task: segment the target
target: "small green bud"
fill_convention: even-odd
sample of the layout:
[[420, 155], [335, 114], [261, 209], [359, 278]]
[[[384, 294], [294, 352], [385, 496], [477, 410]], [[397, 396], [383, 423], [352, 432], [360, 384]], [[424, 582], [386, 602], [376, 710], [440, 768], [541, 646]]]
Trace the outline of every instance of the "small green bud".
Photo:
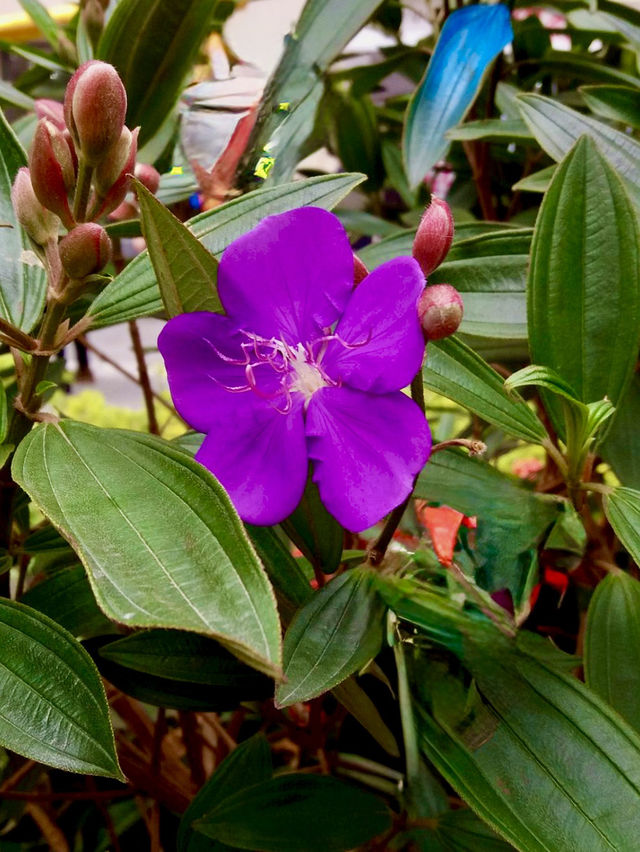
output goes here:
[[74, 222], [68, 199], [69, 192], [74, 188], [76, 177], [75, 164], [67, 141], [63, 132], [47, 119], [41, 119], [37, 125], [29, 157], [30, 176], [34, 191], [40, 202], [59, 217], [67, 228], [73, 227]]
[[111, 241], [105, 229], [96, 223], [83, 223], [76, 227], [63, 237], [58, 246], [59, 254], [63, 269], [72, 280], [80, 280], [103, 269], [111, 258]]
[[71, 79], [66, 90], [64, 104], [65, 121], [76, 146], [90, 166], [96, 166], [120, 137], [125, 120], [127, 101], [125, 89], [115, 68], [109, 64], [96, 60], [92, 60], [80, 66]]
[[60, 222], [57, 216], [41, 204], [34, 192], [28, 168], [22, 167], [18, 171], [11, 190], [11, 199], [18, 221], [30, 237], [36, 244], [44, 246], [49, 242], [57, 238]]
[[418, 261], [424, 274], [427, 278], [442, 262], [448, 253], [452, 243], [454, 234], [454, 222], [448, 203], [434, 196], [423, 214], [413, 245], [413, 257]]
[[438, 340], [451, 335], [458, 329], [463, 317], [463, 303], [459, 293], [451, 284], [434, 284], [426, 287], [418, 302], [418, 315], [423, 331], [426, 340]]

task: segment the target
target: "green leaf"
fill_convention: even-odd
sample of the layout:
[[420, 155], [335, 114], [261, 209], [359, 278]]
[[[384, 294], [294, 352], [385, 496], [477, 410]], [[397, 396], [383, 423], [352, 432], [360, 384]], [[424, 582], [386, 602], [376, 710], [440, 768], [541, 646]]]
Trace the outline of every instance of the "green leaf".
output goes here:
[[[234, 240], [258, 224], [266, 216], [283, 212], [302, 206], [317, 206], [331, 209], [365, 178], [361, 175], [338, 174], [313, 178], [285, 185], [261, 189], [229, 202], [213, 210], [200, 214], [189, 221], [188, 226], [209, 252], [217, 257]], [[163, 306], [149, 254], [145, 251], [134, 259], [104, 290], [92, 304], [89, 314], [93, 327], [102, 327], [159, 312]]]
[[598, 115], [611, 120], [621, 122], [636, 129], [640, 129], [640, 91], [636, 88], [613, 85], [604, 85], [600, 86], [581, 86], [579, 91], [590, 109]]
[[[279, 63], [268, 81], [247, 156], [250, 172], [254, 173], [257, 164], [265, 152], [276, 158], [269, 179], [278, 181], [289, 180], [297, 163], [302, 157], [303, 147], [313, 128], [316, 111], [324, 90], [324, 75], [333, 61], [381, 3], [381, 0], [352, 0], [347, 5], [341, 0], [308, 0], [289, 38]], [[281, 103], [289, 104], [286, 110], [278, 109]]]
[[127, 91], [128, 104], [126, 124], [131, 127], [141, 126], [139, 142], [141, 146], [155, 134], [178, 99], [186, 79], [191, 71], [200, 47], [210, 30], [213, 3], [209, 0], [121, 0], [115, 8], [101, 37], [97, 51], [97, 58], [113, 64], [117, 68]]
[[200, 465], [170, 442], [132, 432], [102, 429], [70, 421], [36, 427], [20, 444], [13, 461], [14, 478], [69, 541], [85, 564], [98, 604], [109, 617], [130, 627], [161, 627], [188, 630], [218, 639], [240, 658], [273, 675], [280, 663], [280, 630], [273, 592], [241, 523], [221, 485]]
[[58, 26], [46, 8], [37, 0], [19, 0], [20, 4], [24, 10], [31, 18], [45, 38], [56, 52], [59, 48], [59, 36], [60, 34]]
[[488, 463], [472, 458], [457, 450], [448, 449], [434, 454], [420, 474], [416, 485], [415, 496], [449, 506], [467, 515], [477, 517], [476, 547], [478, 564], [478, 577], [490, 592], [509, 587], [517, 604], [526, 585], [531, 561], [530, 551], [539, 544], [562, 510], [562, 502], [555, 498], [531, 492], [521, 481], [502, 473]]
[[290, 550], [274, 528], [253, 526], [249, 524], [245, 524], [251, 540], [264, 566], [275, 589], [297, 608], [305, 603], [313, 593], [308, 579], [302, 570], [297, 559], [293, 557]]
[[[640, 238], [634, 211], [618, 177], [588, 137], [583, 137], [559, 167], [539, 211], [532, 246], [528, 296], [529, 341], [532, 361], [555, 370], [574, 390], [580, 400], [587, 403], [607, 398], [616, 406], [629, 384], [636, 361], [640, 332]], [[545, 401], [557, 430], [564, 430], [559, 402], [545, 394]]]
[[509, 392], [517, 388], [529, 386], [542, 387], [572, 403], [579, 403], [579, 399], [574, 389], [553, 368], [534, 365], [530, 365], [511, 374], [504, 384], [505, 389]]
[[192, 823], [203, 816], [221, 801], [245, 789], [269, 780], [272, 775], [272, 763], [269, 745], [264, 734], [257, 734], [239, 745], [225, 758], [191, 802], [181, 819], [177, 840], [177, 852], [215, 852], [219, 846], [193, 830]]
[[356, 681], [355, 677], [349, 677], [332, 689], [332, 694], [386, 752], [395, 757], [400, 757], [400, 752], [395, 737], [382, 718], [374, 703], [365, 691]]
[[581, 136], [588, 135], [596, 142], [599, 150], [618, 171], [636, 208], [640, 207], [640, 184], [637, 179], [640, 169], [640, 144], [630, 136], [615, 129], [604, 123], [576, 111], [556, 101], [537, 94], [527, 94], [518, 96], [518, 101], [523, 117], [540, 145], [554, 160], [559, 161], [565, 157]]
[[517, 119], [506, 120], [498, 119], [484, 119], [465, 123], [453, 128], [446, 133], [446, 137], [451, 140], [462, 141], [478, 140], [509, 143], [511, 142], [530, 143], [534, 141], [531, 133], [524, 121]]
[[46, 285], [46, 277], [42, 265], [37, 259], [26, 236], [19, 225], [12, 206], [10, 194], [12, 184], [20, 167], [28, 165], [26, 155], [2, 112], [0, 110], [0, 223], [8, 227], [0, 227], [0, 259], [2, 266], [2, 275], [0, 279], [0, 316], [24, 331], [31, 331], [43, 309]]
[[0, 686], [3, 696], [2, 714], [0, 718], [0, 741], [2, 745], [30, 759], [68, 771], [123, 779], [118, 765], [106, 696], [97, 671], [88, 654], [74, 638], [53, 621], [22, 604], [0, 598]]
[[509, 395], [504, 389], [504, 380], [481, 357], [455, 337], [439, 341], [433, 341], [428, 344], [426, 363], [423, 369], [423, 379], [426, 386], [474, 412], [487, 421], [504, 429], [507, 433], [534, 443], [541, 443], [547, 437], [543, 426], [534, 413], [519, 396]]
[[601, 452], [606, 460], [612, 467], [617, 477], [623, 485], [640, 490], [640, 441], [630, 440], [630, 436], [635, 434], [640, 418], [640, 375], [634, 374], [632, 381], [618, 406], [615, 419], [601, 448]]
[[183, 313], [199, 311], [222, 312], [222, 306], [218, 298], [216, 285], [218, 261], [186, 227], [137, 180], [135, 186], [140, 207], [143, 234], [154, 270], [166, 312], [171, 317]]
[[225, 798], [194, 823], [194, 828], [211, 838], [230, 844], [238, 848], [251, 850], [259, 848], [265, 852], [343, 852], [358, 847], [390, 827], [390, 813], [380, 799], [328, 776], [294, 773], [280, 776], [245, 789]]
[[636, 564], [640, 566], [640, 491], [622, 487], [613, 489], [610, 493], [606, 494], [603, 502], [605, 513], [618, 538], [631, 555]]
[[372, 583], [373, 572], [363, 567], [351, 570], [334, 579], [314, 595], [307, 604], [300, 609], [286, 632], [283, 652], [285, 681], [276, 689], [276, 705], [282, 707], [308, 700], [326, 692], [363, 667], [378, 654], [383, 642], [385, 608]]
[[327, 510], [321, 500], [317, 486], [309, 477], [301, 501], [291, 515], [280, 525], [291, 540], [301, 551], [310, 563], [327, 574], [334, 573], [341, 561], [344, 538], [344, 530], [338, 522]]
[[0, 81], [0, 100], [5, 101], [11, 105], [29, 111], [34, 110], [35, 104], [35, 100], [6, 81]]
[[0, 445], [4, 442], [7, 436], [8, 424], [8, 409], [7, 396], [4, 384], [0, 383]]
[[584, 666], [587, 685], [633, 726], [636, 730], [640, 730], [640, 583], [626, 573], [619, 572], [608, 575], [599, 583], [592, 597], [587, 614], [584, 653]]
[[550, 185], [553, 176], [557, 168], [557, 165], [552, 165], [523, 178], [514, 184], [512, 188], [515, 191], [525, 191], [538, 193], [542, 193], [546, 192]]

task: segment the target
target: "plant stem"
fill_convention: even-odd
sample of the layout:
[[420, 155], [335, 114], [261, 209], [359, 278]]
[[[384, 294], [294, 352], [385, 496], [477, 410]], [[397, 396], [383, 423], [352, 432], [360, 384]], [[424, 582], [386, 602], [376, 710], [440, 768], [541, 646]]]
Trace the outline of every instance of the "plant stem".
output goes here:
[[85, 219], [90, 190], [93, 167], [88, 165], [81, 155], [79, 163], [77, 183], [73, 207], [73, 217], [78, 222], [83, 222]]
[[159, 435], [160, 433], [154, 407], [154, 397], [150, 382], [149, 375], [144, 355], [144, 352], [138, 327], [136, 321], [129, 321], [129, 330], [137, 365], [140, 385], [143, 393], [147, 415], [149, 432], [155, 435]]

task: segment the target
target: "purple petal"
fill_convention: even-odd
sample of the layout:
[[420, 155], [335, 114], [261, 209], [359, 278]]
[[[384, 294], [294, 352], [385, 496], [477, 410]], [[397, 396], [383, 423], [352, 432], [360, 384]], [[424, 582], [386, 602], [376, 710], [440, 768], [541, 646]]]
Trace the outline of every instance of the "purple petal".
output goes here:
[[431, 436], [426, 420], [419, 408], [410, 398], [399, 392], [374, 396], [345, 387], [337, 388], [323, 388], [314, 394], [309, 404], [306, 425], [309, 455], [315, 463], [313, 478], [318, 485], [322, 501], [331, 514], [347, 529], [357, 532], [370, 527], [406, 498], [412, 489], [415, 476], [425, 464], [431, 448]]
[[358, 389], [375, 393], [386, 393], [406, 387], [420, 369], [425, 347], [417, 312], [417, 302], [424, 288], [424, 277], [416, 261], [408, 257], [391, 260], [372, 271], [356, 288], [336, 329], [339, 339], [330, 342], [321, 365], [328, 375]]
[[318, 336], [318, 330], [331, 325], [340, 317], [353, 286], [353, 256], [346, 233], [339, 221], [333, 214], [319, 208], [307, 207], [269, 217], [250, 232], [234, 241], [223, 253], [218, 272], [218, 293], [227, 313], [237, 326], [267, 338], [276, 337], [291, 343], [305, 342]]
[[241, 518], [256, 525], [272, 525], [285, 519], [296, 507], [302, 497], [307, 476], [308, 464], [301, 400], [301, 395], [289, 414], [281, 414], [253, 394], [229, 395], [227, 406], [218, 408], [216, 420], [195, 458], [213, 473], [227, 491]]
[[[158, 346], [165, 362], [172, 399], [179, 413], [188, 424], [198, 431], [207, 432], [217, 417], [218, 408], [247, 395], [253, 395], [249, 390], [244, 393], [232, 393], [227, 389], [248, 386], [245, 367], [231, 361], [247, 360], [241, 346], [248, 338], [235, 330], [233, 323], [222, 315], [206, 312], [195, 312], [174, 317], [165, 326], [158, 339]], [[272, 369], [266, 366], [260, 366], [253, 371], [264, 393], [274, 394], [279, 387], [279, 378]]]

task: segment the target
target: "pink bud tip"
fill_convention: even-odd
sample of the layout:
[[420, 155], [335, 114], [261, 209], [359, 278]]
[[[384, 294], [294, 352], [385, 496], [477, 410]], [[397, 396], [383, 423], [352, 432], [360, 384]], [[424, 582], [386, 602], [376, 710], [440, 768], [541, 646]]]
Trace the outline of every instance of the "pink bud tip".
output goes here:
[[463, 303], [459, 293], [451, 284], [434, 284], [426, 287], [418, 302], [418, 315], [423, 331], [426, 340], [438, 340], [449, 336], [456, 332], [462, 320], [463, 314]]
[[443, 261], [450, 249], [454, 234], [454, 223], [449, 205], [444, 201], [434, 196], [424, 213], [417, 231], [413, 246], [413, 256], [419, 263], [425, 276], [428, 277]]
[[156, 193], [159, 187], [160, 179], [160, 174], [153, 166], [143, 163], [137, 163], [135, 166], [134, 175], [152, 194]]
[[78, 280], [101, 270], [109, 261], [111, 257], [111, 241], [105, 229], [95, 223], [83, 223], [71, 230], [60, 242], [58, 247], [61, 262], [64, 270], [71, 279]]
[[11, 190], [11, 198], [17, 219], [32, 240], [39, 245], [45, 246], [49, 241], [57, 238], [60, 223], [58, 217], [44, 207], [35, 195], [32, 184], [29, 169], [23, 166], [18, 171]]
[[36, 128], [29, 158], [31, 180], [36, 196], [43, 205], [61, 218], [67, 228], [72, 227], [74, 223], [69, 205], [68, 194], [75, 186], [75, 166], [69, 146], [63, 132], [47, 119], [41, 119]]
[[78, 148], [89, 165], [96, 166], [119, 138], [125, 121], [127, 102], [125, 89], [115, 68], [106, 63], [94, 59], [80, 66], [71, 79], [66, 90], [64, 104], [64, 114], [66, 123]]
[[354, 260], [354, 286], [357, 286], [369, 273], [368, 269], [358, 256], [354, 254], [353, 258]]

